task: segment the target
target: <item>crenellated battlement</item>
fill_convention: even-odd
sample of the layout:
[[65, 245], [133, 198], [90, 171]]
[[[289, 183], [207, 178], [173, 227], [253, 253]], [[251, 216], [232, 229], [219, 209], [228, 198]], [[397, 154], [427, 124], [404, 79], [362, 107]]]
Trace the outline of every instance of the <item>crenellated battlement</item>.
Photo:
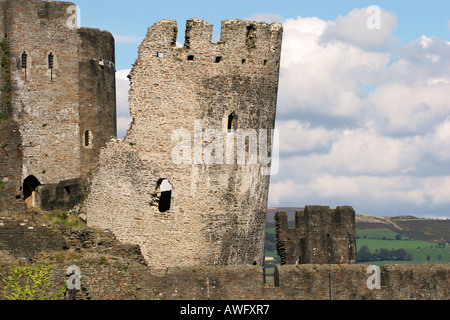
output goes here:
[[295, 228], [289, 228], [287, 212], [281, 211], [276, 213], [277, 250], [283, 264], [332, 263], [330, 264], [351, 263], [356, 263], [356, 237], [355, 212], [352, 207], [346, 206], [341, 206], [331, 210], [329, 206], [306, 206], [304, 210], [296, 211], [295, 218]]
[[176, 46], [176, 41], [178, 34], [178, 27], [176, 21], [168, 19], [162, 20], [149, 27], [147, 35], [140, 49], [140, 54], [162, 59], [175, 58], [179, 61], [190, 61], [188, 63], [203, 62], [243, 65], [248, 63], [263, 66], [271, 65], [278, 67], [280, 58], [282, 38], [282, 25], [277, 23], [268, 24], [263, 22], [255, 22], [236, 19], [222, 21], [220, 41], [216, 43], [212, 42], [213, 34], [213, 26], [202, 19], [193, 18], [186, 21], [185, 44], [181, 49]]

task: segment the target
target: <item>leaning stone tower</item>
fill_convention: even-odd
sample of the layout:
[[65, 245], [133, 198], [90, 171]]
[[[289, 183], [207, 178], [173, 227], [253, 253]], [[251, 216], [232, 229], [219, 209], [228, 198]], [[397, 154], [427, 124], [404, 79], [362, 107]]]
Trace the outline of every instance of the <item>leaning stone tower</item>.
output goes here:
[[[263, 265], [267, 201], [270, 177], [266, 169], [270, 168], [271, 136], [275, 121], [282, 36], [282, 25], [235, 20], [222, 21], [220, 42], [212, 43], [212, 26], [200, 19], [191, 19], [187, 21], [184, 48], [176, 47], [177, 26], [174, 20], [163, 20], [148, 29], [148, 34], [139, 49], [139, 56], [129, 76], [131, 83], [129, 103], [133, 122], [124, 140], [117, 139], [110, 142], [100, 155], [100, 165], [94, 176], [90, 194], [85, 204], [88, 225], [112, 230], [121, 241], [139, 245], [149, 265], [158, 268], [178, 266], [245, 264]], [[260, 161], [265, 150], [270, 162]]]

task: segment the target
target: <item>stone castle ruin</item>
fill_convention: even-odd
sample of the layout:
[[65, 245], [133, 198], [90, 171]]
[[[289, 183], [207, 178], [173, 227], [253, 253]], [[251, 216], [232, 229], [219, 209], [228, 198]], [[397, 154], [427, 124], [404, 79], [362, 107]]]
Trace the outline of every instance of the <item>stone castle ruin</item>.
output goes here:
[[86, 28], [75, 28], [70, 24], [77, 7], [73, 3], [32, 0], [0, 0], [0, 39], [2, 43], [2, 59], [0, 83], [0, 112], [4, 118], [7, 114], [9, 121], [2, 121], [0, 141], [0, 180], [3, 186], [0, 211], [20, 210], [25, 201], [28, 205], [47, 210], [58, 208], [69, 210], [84, 198], [85, 179], [91, 170], [96, 167], [100, 150], [116, 133], [115, 52], [114, 39], [109, 32]]
[[[229, 163], [208, 162], [208, 146], [215, 140], [208, 136], [208, 130], [219, 131], [220, 148], [237, 130], [274, 130], [276, 109], [282, 35], [282, 24], [269, 24], [230, 19], [222, 23], [221, 37], [218, 43], [211, 43], [213, 26], [200, 19], [191, 19], [187, 21], [184, 48], [176, 47], [177, 25], [174, 20], [162, 20], [150, 28], [139, 49], [139, 56], [129, 76], [131, 83], [129, 103], [133, 122], [124, 140], [113, 140], [101, 151], [99, 167], [93, 178], [91, 190], [85, 206], [89, 226], [112, 230], [122, 241], [139, 245], [149, 265], [158, 268], [180, 266], [245, 264], [262, 266], [264, 262], [264, 240], [269, 182], [269, 176], [261, 173], [266, 165], [261, 162], [240, 164], [235, 159]], [[183, 161], [175, 161], [173, 154], [180, 142], [175, 132], [180, 130], [190, 136], [185, 142]], [[231, 151], [237, 158], [237, 143]], [[246, 158], [251, 156], [247, 146]]]
[[356, 263], [356, 235], [355, 212], [352, 207], [346, 206], [338, 207], [333, 210], [325, 206], [306, 206], [304, 210], [296, 211], [295, 218], [295, 228], [288, 228], [288, 214], [284, 211], [276, 212], [277, 252], [280, 257], [281, 264], [352, 264]]
[[[113, 36], [109, 32], [73, 26], [75, 6], [72, 2], [29, 0], [0, 0], [0, 47], [2, 51], [0, 85], [0, 214], [11, 213], [6, 217], [0, 215], [0, 264], [7, 265], [23, 251], [32, 256], [41, 251], [75, 250], [100, 250], [101, 254], [117, 252], [117, 259], [130, 259], [119, 272], [115, 263], [103, 263], [101, 273], [92, 260], [78, 261], [83, 269], [84, 289], [94, 299], [139, 297], [155, 299], [155, 291], [164, 299], [406, 299], [449, 299], [448, 266], [384, 266], [382, 270], [380, 291], [367, 288], [366, 266], [356, 265], [355, 211], [350, 207], [307, 206], [295, 215], [295, 227], [289, 227], [286, 211], [276, 213], [277, 248], [282, 264], [275, 267], [273, 286], [266, 284], [264, 270], [264, 244], [272, 149], [272, 137], [275, 121], [283, 30], [281, 24], [233, 20], [222, 21], [220, 42], [212, 43], [212, 25], [195, 18], [187, 20], [184, 47], [177, 47], [178, 26], [174, 20], [162, 20], [149, 28], [129, 77], [131, 82], [129, 99], [132, 122], [124, 140], [116, 138], [115, 52]], [[44, 210], [80, 208], [86, 214], [88, 229], [74, 231], [39, 225], [34, 221], [15, 221], [14, 214], [26, 212], [27, 206]], [[68, 267], [62, 261], [58, 273]], [[165, 276], [160, 276], [158, 269], [165, 269]], [[0, 276], [6, 276], [6, 269], [1, 268]]]

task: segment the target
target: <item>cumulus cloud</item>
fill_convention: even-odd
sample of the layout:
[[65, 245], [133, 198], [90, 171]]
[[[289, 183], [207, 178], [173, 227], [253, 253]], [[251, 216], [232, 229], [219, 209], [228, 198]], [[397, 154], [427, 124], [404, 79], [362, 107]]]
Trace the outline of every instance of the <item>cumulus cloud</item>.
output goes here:
[[[447, 97], [450, 90], [450, 43], [438, 38], [423, 36], [405, 45], [396, 42], [393, 32], [397, 26], [397, 19], [394, 13], [380, 10], [381, 29], [367, 29], [368, 10], [364, 8], [352, 10], [348, 15], [339, 17], [334, 21], [325, 21], [318, 18], [300, 17], [284, 21], [284, 38], [281, 68], [277, 126], [280, 130], [280, 169], [278, 174], [272, 177], [269, 200], [269, 206], [302, 206], [308, 204], [317, 204], [334, 206], [346, 204], [354, 206], [357, 211], [380, 215], [393, 214], [415, 214], [421, 216], [450, 216], [450, 199], [448, 193], [450, 186], [450, 102]], [[397, 60], [393, 61], [394, 51]]]
[[340, 16], [334, 21], [328, 21], [326, 29], [322, 35], [321, 40], [326, 43], [331, 42], [343, 42], [367, 50], [385, 50], [391, 44], [395, 42], [395, 38], [392, 31], [397, 29], [397, 16], [391, 12], [386, 11], [376, 6], [360, 9], [359, 8], [352, 10], [347, 16]]
[[313, 122], [316, 116], [324, 117], [332, 117], [335, 125], [340, 121], [348, 122], [360, 119], [364, 107], [361, 86], [370, 84], [378, 80], [383, 74], [390, 59], [390, 54], [366, 51], [349, 43], [339, 42], [321, 43], [321, 37], [328, 27], [327, 22], [317, 18], [305, 18], [299, 17], [295, 19], [288, 19], [284, 25], [284, 40], [281, 67], [279, 113], [282, 118], [301, 113], [303, 117]]

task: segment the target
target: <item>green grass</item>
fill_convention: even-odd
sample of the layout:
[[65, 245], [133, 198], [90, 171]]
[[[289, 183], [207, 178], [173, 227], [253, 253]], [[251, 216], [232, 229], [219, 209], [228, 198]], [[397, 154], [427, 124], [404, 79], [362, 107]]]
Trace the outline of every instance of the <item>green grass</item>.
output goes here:
[[[448, 245], [444, 248], [437, 247], [437, 243], [415, 240], [390, 240], [368, 239], [357, 239], [357, 251], [359, 251], [361, 247], [366, 245], [369, 249], [371, 253], [378, 251], [383, 248], [390, 250], [404, 249], [414, 257], [411, 261], [386, 261], [368, 262], [368, 264], [374, 264], [381, 265], [391, 263], [410, 263], [414, 264], [431, 263], [445, 263], [450, 260], [450, 246]], [[429, 261], [427, 258], [428, 254], [430, 257]], [[441, 259], [437, 259], [440, 254]]]
[[[443, 263], [450, 262], [450, 246], [448, 243], [445, 248], [439, 247], [437, 243], [433, 242], [418, 240], [410, 240], [405, 237], [401, 237], [401, 240], [395, 240], [397, 233], [391, 230], [385, 229], [378, 229], [364, 230], [356, 229], [357, 239], [357, 251], [359, 251], [361, 247], [366, 245], [372, 254], [382, 249], [395, 250], [404, 249], [414, 257], [411, 261], [381, 261], [365, 262], [364, 264], [382, 265], [396, 263], [394, 264], [405, 263], [413, 264], [434, 263]], [[266, 250], [266, 256], [278, 258], [276, 251], [270, 250]], [[266, 229], [266, 233], [275, 235], [275, 229], [272, 224]]]
[[[377, 229], [363, 230], [357, 229], [356, 232], [356, 236], [362, 239], [362, 238], [366, 237], [368, 239], [381, 239], [385, 238], [387, 240], [395, 240], [397, 235], [394, 231], [386, 229]], [[402, 237], [403, 240], [406, 237]]]
[[373, 252], [378, 249], [378, 250], [382, 248], [387, 249], [406, 249], [404, 250], [413, 249], [417, 249], [418, 247], [423, 248], [437, 245], [436, 243], [417, 240], [390, 240], [368, 239], [357, 239], [357, 252], [363, 246], [368, 246], [369, 250]]

